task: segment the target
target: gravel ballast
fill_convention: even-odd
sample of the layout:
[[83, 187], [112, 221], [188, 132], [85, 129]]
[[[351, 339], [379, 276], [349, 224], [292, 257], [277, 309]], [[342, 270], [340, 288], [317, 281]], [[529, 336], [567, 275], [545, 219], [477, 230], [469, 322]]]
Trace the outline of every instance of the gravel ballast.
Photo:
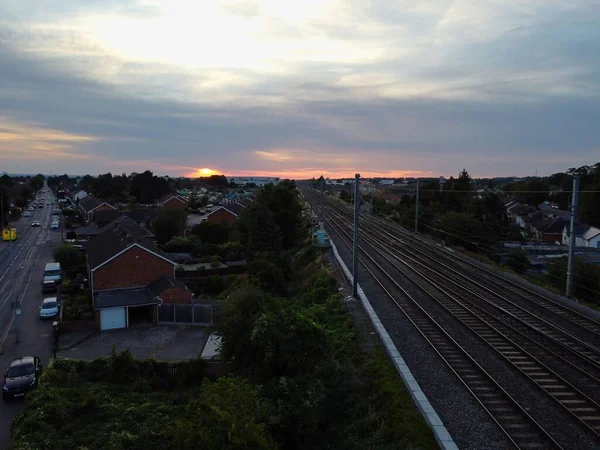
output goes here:
[[[375, 281], [371, 279], [363, 267], [358, 280], [375, 310], [411, 369], [420, 385], [460, 448], [480, 449], [485, 448], [510, 448], [511, 444], [489, 416], [400, 311], [381, 289]], [[493, 374], [496, 381], [524, 406], [537, 421], [565, 448], [592, 449], [599, 448], [594, 436], [578, 423], [562, 408], [488, 346], [410, 282], [399, 275], [398, 281], [416, 298], [427, 311], [435, 317], [460, 345], [467, 350], [488, 373]], [[351, 268], [351, 252], [332, 229], [327, 228], [336, 243], [341, 256]], [[383, 265], [383, 258], [377, 260]]]

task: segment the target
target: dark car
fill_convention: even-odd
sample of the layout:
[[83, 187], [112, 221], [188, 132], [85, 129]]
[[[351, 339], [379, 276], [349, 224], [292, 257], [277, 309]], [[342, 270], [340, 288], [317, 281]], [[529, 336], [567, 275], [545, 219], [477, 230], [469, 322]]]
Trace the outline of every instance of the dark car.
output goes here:
[[58, 291], [57, 290], [57, 285], [55, 281], [53, 280], [47, 280], [43, 282], [42, 287], [42, 293], [47, 294], [45, 293], [50, 293]]
[[42, 364], [40, 358], [32, 356], [27, 356], [13, 360], [4, 375], [4, 381], [2, 389], [3, 399], [6, 400], [12, 398], [24, 396], [27, 391], [37, 387], [42, 370]]

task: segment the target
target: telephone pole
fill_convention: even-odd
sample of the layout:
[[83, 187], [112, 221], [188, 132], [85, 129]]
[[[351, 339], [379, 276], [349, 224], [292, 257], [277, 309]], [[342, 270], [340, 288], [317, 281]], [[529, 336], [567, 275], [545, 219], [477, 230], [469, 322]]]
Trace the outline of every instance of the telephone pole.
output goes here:
[[417, 182], [416, 193], [416, 201], [415, 220], [415, 233], [418, 233], [418, 226], [419, 206], [419, 195], [420, 185], [420, 181], [418, 178]]
[[574, 264], [574, 257], [576, 242], [575, 227], [577, 212], [579, 197], [579, 175], [575, 175], [573, 179], [573, 191], [571, 209], [571, 216], [570, 227], [569, 244], [568, 263], [567, 276], [566, 295], [569, 299], [572, 295], [572, 288]]
[[353, 248], [353, 295], [356, 299], [357, 295], [358, 279], [357, 275], [358, 267], [358, 251], [359, 229], [360, 198], [359, 184], [360, 174], [355, 174], [354, 213], [354, 225]]

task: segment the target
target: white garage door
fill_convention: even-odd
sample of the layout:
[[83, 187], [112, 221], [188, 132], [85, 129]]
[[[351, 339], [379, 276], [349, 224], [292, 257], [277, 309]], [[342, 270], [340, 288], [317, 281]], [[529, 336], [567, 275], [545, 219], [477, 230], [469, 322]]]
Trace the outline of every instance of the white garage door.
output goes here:
[[109, 309], [104, 309], [100, 310], [101, 314], [101, 330], [105, 330], [121, 328], [126, 328], [126, 308], [111, 308]]

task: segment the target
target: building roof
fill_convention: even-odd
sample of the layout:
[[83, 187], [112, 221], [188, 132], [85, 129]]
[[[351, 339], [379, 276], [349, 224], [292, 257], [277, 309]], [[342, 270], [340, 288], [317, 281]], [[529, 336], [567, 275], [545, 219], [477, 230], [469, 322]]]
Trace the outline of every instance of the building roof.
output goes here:
[[566, 223], [564, 219], [559, 218], [545, 217], [545, 218], [530, 223], [529, 226], [545, 234], [560, 234], [563, 230]]
[[584, 233], [583, 237], [585, 240], [589, 240], [592, 239], [600, 234], [600, 229], [599, 229], [595, 227], [589, 227], [589, 229]]
[[237, 201], [237, 202], [246, 207], [253, 203], [255, 201], [245, 196], [241, 196]]
[[122, 216], [126, 216], [133, 220], [135, 223], [147, 222], [151, 222], [158, 217], [158, 211], [153, 208], [137, 208], [137, 209], [121, 211], [112, 209], [108, 210], [102, 210], [95, 212], [94, 219], [95, 223], [103, 223], [107, 224]]
[[94, 217], [94, 222], [98, 224], [107, 224], [113, 221], [122, 215], [123, 212], [115, 209], [108, 209], [106, 210], [100, 210], [95, 212]]
[[156, 297], [160, 297], [163, 292], [170, 288], [177, 287], [188, 290], [186, 285], [181, 281], [167, 275], [163, 276], [147, 286], [148, 289], [152, 295]]
[[147, 288], [138, 288], [136, 289], [124, 289], [101, 291], [95, 293], [94, 298], [94, 308], [109, 308], [123, 306], [135, 306], [160, 303], [160, 299], [156, 298]]
[[186, 199], [181, 196], [177, 194], [167, 194], [159, 199], [158, 201], [157, 199], [157, 204], [160, 206], [164, 205], [167, 202], [173, 198], [177, 199], [178, 200], [182, 203], [183, 203], [187, 204], [188, 202]]
[[85, 237], [96, 236], [101, 232], [101, 228], [95, 227], [82, 227], [74, 230], [77, 236], [81, 236]]
[[88, 196], [88, 194], [86, 191], [82, 190], [75, 194], [74, 197], [75, 199], [82, 200]]
[[[574, 227], [574, 233], [576, 237], [583, 237], [583, 236], [588, 229], [589, 227], [590, 226], [577, 224]], [[570, 225], [568, 221], [565, 224], [563, 228], [563, 232], [567, 231], [567, 234], [570, 230]]]
[[114, 207], [105, 201], [96, 197], [91, 196], [87, 196], [82, 201], [81, 199], [79, 203], [82, 208], [88, 213], [92, 211], [102, 205], [105, 204], [109, 206], [114, 209]]
[[126, 216], [121, 216], [102, 229], [95, 239], [91, 240], [87, 245], [87, 254], [89, 267], [93, 270], [121, 252], [133, 245], [137, 245], [165, 259], [174, 264], [154, 243], [151, 239], [153, 238], [152, 233], [137, 224]]
[[245, 209], [244, 205], [237, 202], [233, 202], [235, 203], [230, 203], [223, 206], [223, 207], [237, 216]]

